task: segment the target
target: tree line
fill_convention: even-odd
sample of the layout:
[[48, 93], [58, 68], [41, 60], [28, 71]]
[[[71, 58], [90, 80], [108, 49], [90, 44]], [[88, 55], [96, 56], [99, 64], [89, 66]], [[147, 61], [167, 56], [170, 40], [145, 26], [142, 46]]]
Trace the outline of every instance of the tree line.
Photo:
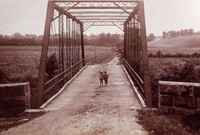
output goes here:
[[19, 33], [15, 33], [11, 35], [4, 35], [0, 34], [0, 46], [27, 46], [31, 45], [34, 46], [41, 45], [42, 43], [43, 36], [38, 36], [34, 34], [28, 34], [22, 35]]
[[85, 46], [86, 45], [91, 45], [106, 46], [110, 46], [119, 44], [123, 44], [123, 40], [124, 36], [120, 34], [116, 34], [104, 33], [99, 33], [101, 34], [96, 35], [98, 34], [91, 34], [90, 36], [84, 35]]
[[165, 38], [169, 37], [184, 36], [195, 35], [199, 35], [200, 33], [200, 32], [195, 32], [192, 28], [190, 29], [184, 29], [177, 31], [173, 30], [166, 32], [165, 30], [162, 34], [162, 37]]
[[[28, 34], [23, 35], [17, 32], [11, 35], [4, 35], [0, 34], [0, 46], [41, 46], [42, 44], [43, 37], [42, 35]], [[123, 42], [123, 35], [119, 34], [102, 33], [100, 34], [92, 34], [88, 36], [89, 35], [84, 35], [84, 39], [85, 45], [103, 45], [101, 46], [110, 45], [114, 45], [119, 44]]]

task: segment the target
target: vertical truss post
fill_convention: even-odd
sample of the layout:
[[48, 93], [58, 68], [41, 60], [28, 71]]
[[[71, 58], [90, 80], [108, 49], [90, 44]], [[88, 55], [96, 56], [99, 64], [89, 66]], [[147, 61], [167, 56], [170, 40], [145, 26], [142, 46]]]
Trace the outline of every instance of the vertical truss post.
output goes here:
[[[133, 19], [133, 23], [134, 31], [133, 29], [134, 34], [133, 32], [134, 42], [133, 40], [134, 44], [133, 48], [134, 46], [133, 56], [134, 60], [133, 60], [135, 64], [137, 61], [136, 62], [137, 58], [136, 56], [137, 52], [136, 48], [139, 44], [137, 42], [137, 38], [139, 38], [135, 36], [137, 36], [136, 30], [135, 19], [135, 13]], [[136, 70], [136, 64], [132, 65], [135, 67]]]
[[135, 57], [134, 56], [134, 45], [135, 47], [134, 38], [135, 40], [134, 31], [135, 27], [133, 23], [133, 20], [132, 17], [130, 21], [131, 25], [130, 23], [131, 27], [131, 47], [130, 52], [131, 50], [131, 66], [134, 67], [134, 61]]
[[46, 18], [44, 34], [43, 40], [43, 44], [41, 54], [41, 56], [39, 70], [38, 82], [37, 89], [37, 96], [36, 107], [39, 108], [42, 103], [43, 91], [44, 90], [45, 78], [46, 62], [47, 58], [48, 48], [50, 36], [50, 32], [51, 22], [53, 18], [54, 10], [54, 2], [52, 1], [48, 1], [48, 5]]
[[81, 37], [81, 50], [82, 56], [82, 60], [84, 60], [83, 65], [84, 67], [85, 65], [85, 59], [84, 46], [84, 38], [83, 31], [84, 33], [83, 23], [80, 23], [80, 27]]
[[127, 23], [125, 21], [124, 26], [124, 57], [126, 60], [127, 56], [127, 50], [126, 52], [127, 48]]
[[63, 24], [64, 26], [63, 21], [63, 15], [64, 14], [60, 13], [59, 20], [59, 73], [62, 73], [64, 70], [64, 38], [63, 27], [64, 29]]
[[126, 53], [127, 58], [126, 59], [128, 63], [129, 52], [128, 49], [129, 51], [129, 22], [127, 20], [127, 44], [126, 51], [127, 55]]
[[142, 38], [141, 43], [142, 54], [143, 64], [143, 70], [144, 82], [145, 98], [147, 107], [152, 107], [152, 96], [150, 83], [149, 66], [148, 56], [147, 47], [146, 30], [145, 18], [144, 7], [144, 3], [143, 1], [139, 1], [138, 3], [138, 7], [139, 17], [141, 28], [141, 40]]
[[81, 36], [80, 32], [81, 34], [80, 29], [80, 23], [78, 23], [78, 52], [79, 58], [78, 56], [78, 61], [81, 61]]
[[[74, 21], [72, 19], [72, 45], [71, 43], [72, 47], [72, 67], [75, 63], [74, 62]], [[72, 70], [72, 75], [74, 75], [74, 72]]]
[[130, 20], [128, 22], [128, 51], [127, 49], [128, 55], [127, 60], [129, 63], [130, 64], [131, 55], [130, 51], [131, 43], [131, 33]]
[[70, 35], [69, 37], [70, 33], [70, 28], [69, 24], [70, 26], [70, 21], [68, 17], [66, 17], [66, 44], [67, 48], [66, 53], [67, 61], [66, 59], [67, 63], [67, 68], [71, 67], [70, 66]]

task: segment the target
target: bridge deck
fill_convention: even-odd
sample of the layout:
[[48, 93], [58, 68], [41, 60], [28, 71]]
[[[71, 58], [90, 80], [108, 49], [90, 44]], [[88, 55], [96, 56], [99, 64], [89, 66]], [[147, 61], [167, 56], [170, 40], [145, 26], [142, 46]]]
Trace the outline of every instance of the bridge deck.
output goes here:
[[[56, 134], [63, 135], [61, 134], [74, 135], [72, 134], [81, 135], [92, 135], [97, 134], [102, 135], [107, 134], [111, 135], [146, 134], [146, 133], [142, 128], [136, 121], [135, 115], [137, 114], [135, 109], [141, 108], [140, 102], [134, 93], [127, 77], [123, 70], [121, 65], [116, 65], [116, 60], [114, 60], [109, 63], [105, 65], [90, 65], [70, 84], [66, 88], [58, 97], [47, 106], [48, 109], [56, 109], [53, 111], [51, 111], [45, 115], [38, 118], [32, 121], [17, 128], [10, 129], [6, 132], [2, 132], [1, 134], [41, 134], [45, 134], [52, 135]], [[109, 77], [109, 85], [99, 87], [98, 72], [102, 67], [108, 71]]]

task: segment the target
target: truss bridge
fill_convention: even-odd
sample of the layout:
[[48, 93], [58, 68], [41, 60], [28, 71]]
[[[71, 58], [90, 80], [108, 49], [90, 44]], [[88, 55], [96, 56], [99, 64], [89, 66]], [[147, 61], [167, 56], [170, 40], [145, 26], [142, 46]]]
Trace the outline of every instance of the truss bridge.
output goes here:
[[41, 105], [52, 97], [84, 67], [86, 66], [84, 46], [84, 32], [94, 26], [114, 26], [124, 32], [124, 42], [123, 46], [124, 50], [123, 55], [123, 64], [132, 80], [137, 88], [138, 91], [148, 107], [151, 107], [152, 103], [149, 73], [149, 67], [147, 51], [147, 46], [146, 31], [144, 9], [144, 4], [143, 0], [49, 0], [48, 3], [42, 49], [41, 56], [37, 92], [37, 107], [39, 108]]

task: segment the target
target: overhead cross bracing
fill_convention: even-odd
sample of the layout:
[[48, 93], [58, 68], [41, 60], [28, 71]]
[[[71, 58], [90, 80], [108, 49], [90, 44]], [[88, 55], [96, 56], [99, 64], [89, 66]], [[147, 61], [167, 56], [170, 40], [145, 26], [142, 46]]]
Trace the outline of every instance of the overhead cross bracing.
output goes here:
[[[84, 31], [93, 26], [115, 26], [121, 30], [124, 31], [124, 26], [122, 23], [126, 21], [129, 16], [136, 10], [137, 4], [138, 1], [128, 0], [98, 0], [100, 1], [94, 0], [49, 0], [55, 2], [55, 9], [64, 12], [75, 19], [78, 20], [83, 23], [84, 27]], [[54, 18], [53, 20], [57, 19], [59, 17], [59, 13], [58, 15], [54, 14]]]

